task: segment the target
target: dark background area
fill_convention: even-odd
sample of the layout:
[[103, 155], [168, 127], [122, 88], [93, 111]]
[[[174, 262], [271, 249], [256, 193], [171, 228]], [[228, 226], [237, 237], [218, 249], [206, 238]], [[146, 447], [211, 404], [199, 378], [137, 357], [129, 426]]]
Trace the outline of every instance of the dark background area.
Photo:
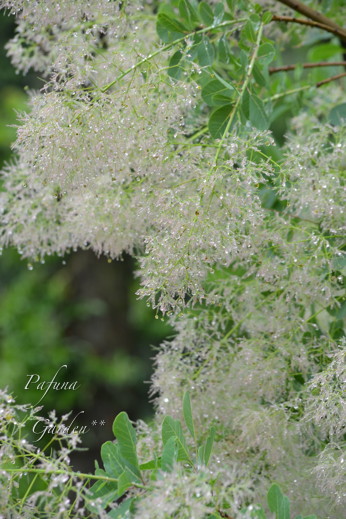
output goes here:
[[[56, 409], [59, 416], [71, 410], [71, 420], [81, 411], [75, 423], [88, 426], [89, 432], [83, 435], [83, 447], [88, 447], [89, 451], [81, 453], [72, 461], [77, 469], [92, 470], [102, 442], [113, 439], [111, 427], [116, 414], [125, 409], [132, 420], [141, 419], [150, 420], [153, 410], [148, 397], [149, 384], [152, 368], [153, 346], [157, 346], [170, 332], [169, 326], [156, 317], [145, 301], [138, 301], [135, 294], [138, 287], [134, 274], [134, 261], [126, 255], [119, 261], [110, 262], [105, 257], [97, 258], [91, 251], [80, 251], [63, 258], [50, 258], [43, 264], [31, 264], [21, 258], [15, 250], [4, 250], [0, 258], [0, 388], [8, 387], [19, 403], [35, 403], [44, 395], [33, 382], [25, 389], [30, 375], [37, 374], [40, 378], [39, 382], [50, 381], [61, 366], [66, 365], [56, 377], [57, 382], [78, 381], [79, 390], [50, 390], [41, 402], [44, 417], [52, 409]], [[0, 19], [0, 159], [1, 167], [8, 161], [14, 160], [10, 147], [15, 138], [16, 111], [28, 110], [26, 88], [40, 88], [41, 83], [32, 74], [24, 77], [15, 73], [3, 47], [14, 33], [14, 20], [2, 13]]]

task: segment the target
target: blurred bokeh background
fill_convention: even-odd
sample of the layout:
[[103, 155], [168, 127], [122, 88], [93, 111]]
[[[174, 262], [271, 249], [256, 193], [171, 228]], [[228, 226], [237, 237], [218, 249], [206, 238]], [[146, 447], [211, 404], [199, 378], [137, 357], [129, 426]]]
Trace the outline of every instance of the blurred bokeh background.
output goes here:
[[[117, 413], [125, 409], [132, 420], [141, 419], [150, 420], [153, 411], [148, 395], [154, 349], [171, 331], [166, 323], [157, 318], [144, 301], [139, 301], [135, 295], [138, 285], [134, 275], [135, 265], [131, 258], [110, 262], [105, 258], [97, 258], [92, 252], [80, 251], [63, 258], [48, 258], [44, 264], [31, 265], [14, 250], [4, 250], [0, 258], [0, 388], [8, 387], [19, 403], [36, 403], [43, 394], [32, 383], [24, 390], [31, 374], [38, 374], [41, 381], [50, 381], [61, 366], [67, 364], [57, 377], [57, 381], [78, 381], [80, 388], [76, 391], [69, 390], [49, 391], [40, 404], [45, 406], [42, 415], [55, 408], [59, 416], [71, 410], [71, 418], [81, 411], [76, 423], [89, 426], [90, 431], [83, 436], [83, 445], [90, 451], [78, 454], [74, 462], [77, 469], [92, 470], [102, 442], [112, 439], [111, 425]], [[8, 15], [0, 14], [0, 169], [7, 162], [13, 160], [11, 145], [15, 138], [16, 111], [28, 110], [26, 88], [40, 88], [41, 82], [33, 75], [23, 76], [16, 73], [7, 57], [4, 46], [14, 33], [14, 19]], [[98, 425], [90, 425], [94, 419]], [[106, 425], [99, 425], [102, 419]]]

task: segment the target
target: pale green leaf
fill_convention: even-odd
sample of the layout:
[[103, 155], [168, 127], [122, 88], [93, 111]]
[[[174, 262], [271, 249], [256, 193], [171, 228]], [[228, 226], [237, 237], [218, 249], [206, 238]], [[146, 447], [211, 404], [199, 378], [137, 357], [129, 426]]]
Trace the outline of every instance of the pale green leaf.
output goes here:
[[276, 56], [276, 52], [274, 46], [270, 43], [268, 42], [261, 44], [258, 51], [257, 58], [260, 62], [266, 65], [270, 64]]
[[197, 439], [195, 437], [195, 432], [193, 418], [192, 413], [190, 396], [188, 391], [184, 393], [183, 402], [183, 409], [184, 419], [187, 427], [193, 439]]
[[333, 107], [329, 114], [329, 121], [334, 125], [338, 125], [336, 126], [342, 125], [346, 125], [346, 103], [342, 103], [338, 105], [334, 107]]
[[127, 465], [130, 465], [134, 474], [140, 478], [140, 474], [137, 455], [136, 448], [136, 434], [134, 429], [128, 417], [127, 413], [121, 412], [115, 419], [113, 425], [113, 432], [117, 439], [118, 440], [119, 450], [120, 453], [127, 463]]
[[199, 15], [203, 23], [207, 26], [211, 26], [213, 22], [214, 18], [214, 16], [211, 8], [206, 2], [202, 1], [199, 5], [198, 9], [199, 13]]
[[210, 432], [205, 444], [203, 456], [204, 454], [204, 456], [203, 460], [205, 465], [208, 465], [210, 458], [213, 446], [215, 436], [215, 432], [216, 432], [214, 427], [211, 427]]
[[[202, 89], [201, 95], [203, 99], [208, 106], [218, 106], [226, 104], [230, 104], [229, 103], [234, 91], [232, 87], [230, 86], [225, 87], [219, 80], [215, 79], [206, 84]], [[229, 100], [221, 102], [218, 96], [223, 96], [221, 97], [225, 98]]]
[[271, 512], [275, 513], [277, 519], [290, 519], [290, 507], [288, 498], [283, 494], [280, 488], [277, 484], [273, 484], [270, 488], [267, 495], [268, 505]]
[[174, 19], [163, 13], [159, 13], [157, 19], [158, 24], [160, 25], [169, 31], [177, 33], [183, 34], [186, 32], [188, 32], [186, 27], [177, 20]]
[[210, 42], [208, 38], [204, 37], [201, 42], [198, 46], [198, 60], [200, 65], [203, 66], [208, 66], [212, 65], [213, 62], [215, 57], [215, 53], [213, 45]]
[[181, 77], [183, 73], [182, 60], [183, 56], [182, 52], [178, 49], [171, 57], [169, 61], [169, 64], [168, 75], [174, 79], [179, 80]]
[[189, 0], [180, 0], [179, 5], [179, 12], [181, 17], [184, 21], [189, 27], [189, 28], [193, 29], [195, 26], [199, 21], [198, 15], [195, 9]]
[[333, 57], [341, 56], [342, 52], [342, 48], [338, 45], [330, 43], [326, 43], [319, 45], [315, 46], [309, 51], [308, 56], [309, 61], [322, 61], [327, 60]]
[[224, 133], [226, 129], [229, 117], [232, 109], [232, 105], [224, 105], [214, 110], [210, 116], [208, 123], [208, 128], [210, 133], [213, 138], [220, 138]]
[[191, 460], [190, 458], [180, 422], [168, 416], [164, 418], [162, 425], [162, 438], [164, 446], [165, 446], [168, 440], [172, 437], [176, 439], [178, 450], [178, 461], [187, 461], [191, 464]]
[[171, 472], [173, 467], [174, 463], [177, 459], [178, 452], [177, 451], [177, 441], [175, 436], [171, 436], [167, 441], [164, 446], [162, 453], [161, 460], [161, 469], [166, 472]]
[[269, 124], [269, 120], [265, 111], [263, 103], [258, 97], [254, 95], [250, 95], [249, 102], [249, 119], [253, 126], [254, 126], [260, 130], [264, 130], [268, 128]]
[[120, 459], [119, 448], [118, 444], [108, 441], [102, 445], [101, 450], [101, 456], [105, 470], [108, 476], [118, 478], [123, 470], [123, 464]]
[[132, 485], [133, 483], [131, 476], [126, 469], [120, 474], [118, 482], [118, 494], [120, 498]]
[[131, 516], [129, 515], [132, 510], [134, 504], [136, 500], [136, 498], [129, 498], [122, 501], [122, 502], [117, 508], [112, 510], [108, 513], [108, 517], [112, 519], [123, 519], [125, 518], [130, 519]]

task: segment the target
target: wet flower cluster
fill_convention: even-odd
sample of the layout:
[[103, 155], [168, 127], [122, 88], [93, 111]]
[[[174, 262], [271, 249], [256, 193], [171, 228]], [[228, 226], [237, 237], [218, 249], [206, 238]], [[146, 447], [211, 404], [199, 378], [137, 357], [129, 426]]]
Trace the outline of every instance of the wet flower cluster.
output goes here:
[[[76, 431], [69, 431], [68, 427], [64, 427], [70, 415], [65, 415], [59, 418], [53, 410], [48, 417], [41, 416], [42, 408], [34, 408], [28, 405], [18, 405], [10, 394], [6, 391], [0, 390], [0, 518], [9, 519], [43, 517], [53, 517], [59, 519], [84, 517], [89, 511], [90, 506], [97, 510], [96, 516], [102, 518], [106, 515], [102, 508], [93, 501], [87, 486], [88, 475], [74, 472], [70, 464], [70, 455], [80, 448], [81, 439]], [[44, 439], [47, 444], [38, 446], [32, 439], [32, 428], [35, 423], [42, 423], [42, 427], [49, 426], [55, 433]]]

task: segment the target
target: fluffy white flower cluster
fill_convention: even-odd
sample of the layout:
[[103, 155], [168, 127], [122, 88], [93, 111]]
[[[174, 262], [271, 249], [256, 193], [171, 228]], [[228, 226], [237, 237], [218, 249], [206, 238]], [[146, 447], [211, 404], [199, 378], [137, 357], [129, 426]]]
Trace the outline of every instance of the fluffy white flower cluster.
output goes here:
[[212, 499], [212, 490], [207, 480], [211, 475], [201, 472], [186, 474], [178, 464], [172, 472], [163, 474], [154, 484], [154, 487], [151, 493], [141, 501], [136, 512], [136, 517], [146, 519], [165, 519], [169, 517], [178, 517], [182, 519], [203, 519], [213, 512]]
[[[136, 17], [130, 18], [130, 14], [139, 16], [146, 2], [121, 2], [117, 0], [78, 0], [74, 1], [66, 0], [51, 2], [44, 0], [14, 0], [10, 1], [2, 0], [0, 6], [9, 9], [11, 13], [16, 14], [18, 21], [16, 35], [7, 45], [7, 49], [14, 65], [18, 69], [26, 72], [31, 68], [50, 78], [50, 83], [59, 89], [57, 82], [65, 81], [67, 88], [89, 87], [92, 81], [102, 68], [109, 68], [105, 63], [104, 56], [106, 50], [112, 51], [115, 43], [123, 38], [131, 31], [134, 35], [137, 29], [136, 22]], [[145, 49], [145, 43], [141, 42], [141, 51]], [[113, 71], [117, 68], [112, 64]]]
[[[71, 431], [68, 424], [69, 414], [58, 418], [54, 412], [49, 413], [49, 418], [43, 417], [39, 414], [42, 408], [33, 408], [27, 405], [17, 405], [12, 396], [5, 391], [0, 390], [0, 516], [7, 519], [25, 519], [37, 517], [43, 514], [47, 517], [54, 517], [58, 519], [64, 519], [68, 517], [83, 517], [87, 512], [85, 506], [91, 503], [90, 493], [86, 487], [85, 482], [70, 466], [70, 457], [82, 440], [76, 431]], [[50, 439], [48, 447], [40, 448], [28, 439], [28, 423], [31, 428], [33, 423], [42, 430], [48, 427]], [[93, 508], [97, 510], [97, 517], [106, 519], [107, 515], [97, 503], [93, 503]], [[58, 446], [53, 457], [49, 446], [54, 442]], [[30, 489], [27, 495], [23, 494], [23, 489]], [[71, 500], [71, 491], [75, 493]], [[40, 478], [45, 475], [44, 481]]]

